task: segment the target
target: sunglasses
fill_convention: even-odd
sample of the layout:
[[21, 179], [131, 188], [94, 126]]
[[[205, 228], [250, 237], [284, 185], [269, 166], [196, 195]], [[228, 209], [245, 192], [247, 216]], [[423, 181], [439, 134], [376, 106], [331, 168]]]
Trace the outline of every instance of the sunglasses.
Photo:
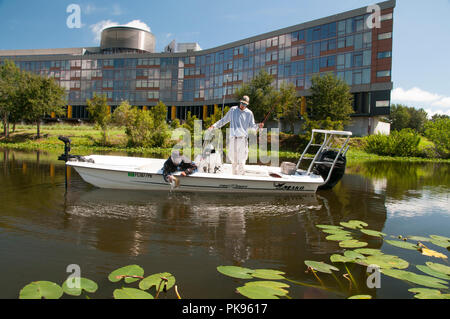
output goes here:
[[246, 107], [248, 106], [248, 104], [241, 102], [240, 105], [242, 105]]

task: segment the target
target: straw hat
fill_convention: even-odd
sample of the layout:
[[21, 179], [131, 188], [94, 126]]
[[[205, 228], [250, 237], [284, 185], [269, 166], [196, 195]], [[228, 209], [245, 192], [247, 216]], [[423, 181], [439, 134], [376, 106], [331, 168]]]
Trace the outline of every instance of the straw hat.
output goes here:
[[243, 96], [241, 100], [240, 99], [240, 103], [242, 103], [248, 106], [250, 101], [249, 97], [247, 96]]

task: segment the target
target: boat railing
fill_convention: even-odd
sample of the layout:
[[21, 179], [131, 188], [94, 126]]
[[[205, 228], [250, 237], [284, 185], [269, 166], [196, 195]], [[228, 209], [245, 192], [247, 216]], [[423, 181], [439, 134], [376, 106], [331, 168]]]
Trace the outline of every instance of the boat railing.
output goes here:
[[[327, 177], [323, 184], [328, 183], [338, 160], [341, 155], [345, 157], [349, 147], [348, 143], [353, 133], [346, 131], [322, 130], [312, 130], [311, 139], [306, 147], [303, 152], [297, 164], [296, 169], [299, 170], [301, 165], [304, 160], [312, 160], [306, 172], [306, 175], [311, 175], [315, 166], [318, 165], [324, 165], [331, 166]], [[328, 151], [335, 151], [336, 155], [333, 162], [328, 162], [320, 161], [319, 156]], [[346, 137], [345, 142], [339, 147], [333, 147], [334, 137], [341, 136]], [[322, 144], [314, 144], [314, 137], [320, 134], [324, 134], [324, 139]], [[313, 157], [306, 156], [311, 147], [319, 147], [318, 151], [317, 151]]]

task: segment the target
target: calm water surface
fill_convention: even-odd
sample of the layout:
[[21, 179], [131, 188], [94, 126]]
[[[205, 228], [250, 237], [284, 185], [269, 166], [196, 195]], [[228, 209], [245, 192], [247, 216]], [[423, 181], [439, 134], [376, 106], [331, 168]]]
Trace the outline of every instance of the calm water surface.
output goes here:
[[[336, 224], [353, 219], [365, 221], [370, 228], [392, 235], [436, 235], [450, 236], [449, 164], [373, 163], [351, 163], [343, 180], [332, 191], [319, 191], [316, 195], [284, 197], [231, 195], [151, 193], [147, 192], [102, 190], [85, 183], [74, 170], [69, 172], [69, 189], [65, 192], [64, 165], [53, 155], [12, 151], [0, 151], [0, 265], [1, 278], [0, 298], [18, 298], [19, 290], [32, 281], [47, 280], [61, 284], [67, 278], [66, 267], [70, 264], [80, 264], [82, 276], [96, 281], [100, 288], [93, 298], [111, 298], [113, 290], [122, 286], [108, 282], [107, 277], [113, 269], [132, 264], [138, 264], [144, 268], [147, 275], [159, 272], [169, 272], [175, 275], [182, 298], [243, 298], [235, 293], [235, 288], [246, 282], [226, 277], [216, 271], [218, 265], [236, 265], [251, 268], [266, 268], [283, 270], [290, 279], [316, 285], [314, 277], [306, 272], [305, 260], [329, 261], [330, 255], [343, 252], [336, 242], [325, 241], [325, 234], [315, 227], [316, 224]], [[374, 298], [411, 298], [410, 285], [383, 276], [381, 289], [365, 289], [365, 275], [360, 266], [355, 265], [354, 274], [360, 284], [359, 293], [371, 294]], [[329, 291], [291, 284], [290, 296], [294, 298], [348, 298], [348, 282], [342, 278], [343, 288], [324, 275], [323, 280], [331, 287]], [[415, 270], [415, 265], [432, 260], [413, 251], [405, 251], [374, 239], [369, 242], [371, 248], [381, 248], [385, 253], [398, 255], [411, 263], [410, 270]], [[170, 292], [162, 298], [174, 298]]]

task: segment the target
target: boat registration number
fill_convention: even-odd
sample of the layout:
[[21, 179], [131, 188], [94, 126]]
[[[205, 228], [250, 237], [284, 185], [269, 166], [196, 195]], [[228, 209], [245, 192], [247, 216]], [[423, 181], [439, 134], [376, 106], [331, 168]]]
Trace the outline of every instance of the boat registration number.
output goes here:
[[131, 172], [128, 172], [128, 176], [130, 177], [147, 178], [153, 178], [153, 175], [148, 173]]

